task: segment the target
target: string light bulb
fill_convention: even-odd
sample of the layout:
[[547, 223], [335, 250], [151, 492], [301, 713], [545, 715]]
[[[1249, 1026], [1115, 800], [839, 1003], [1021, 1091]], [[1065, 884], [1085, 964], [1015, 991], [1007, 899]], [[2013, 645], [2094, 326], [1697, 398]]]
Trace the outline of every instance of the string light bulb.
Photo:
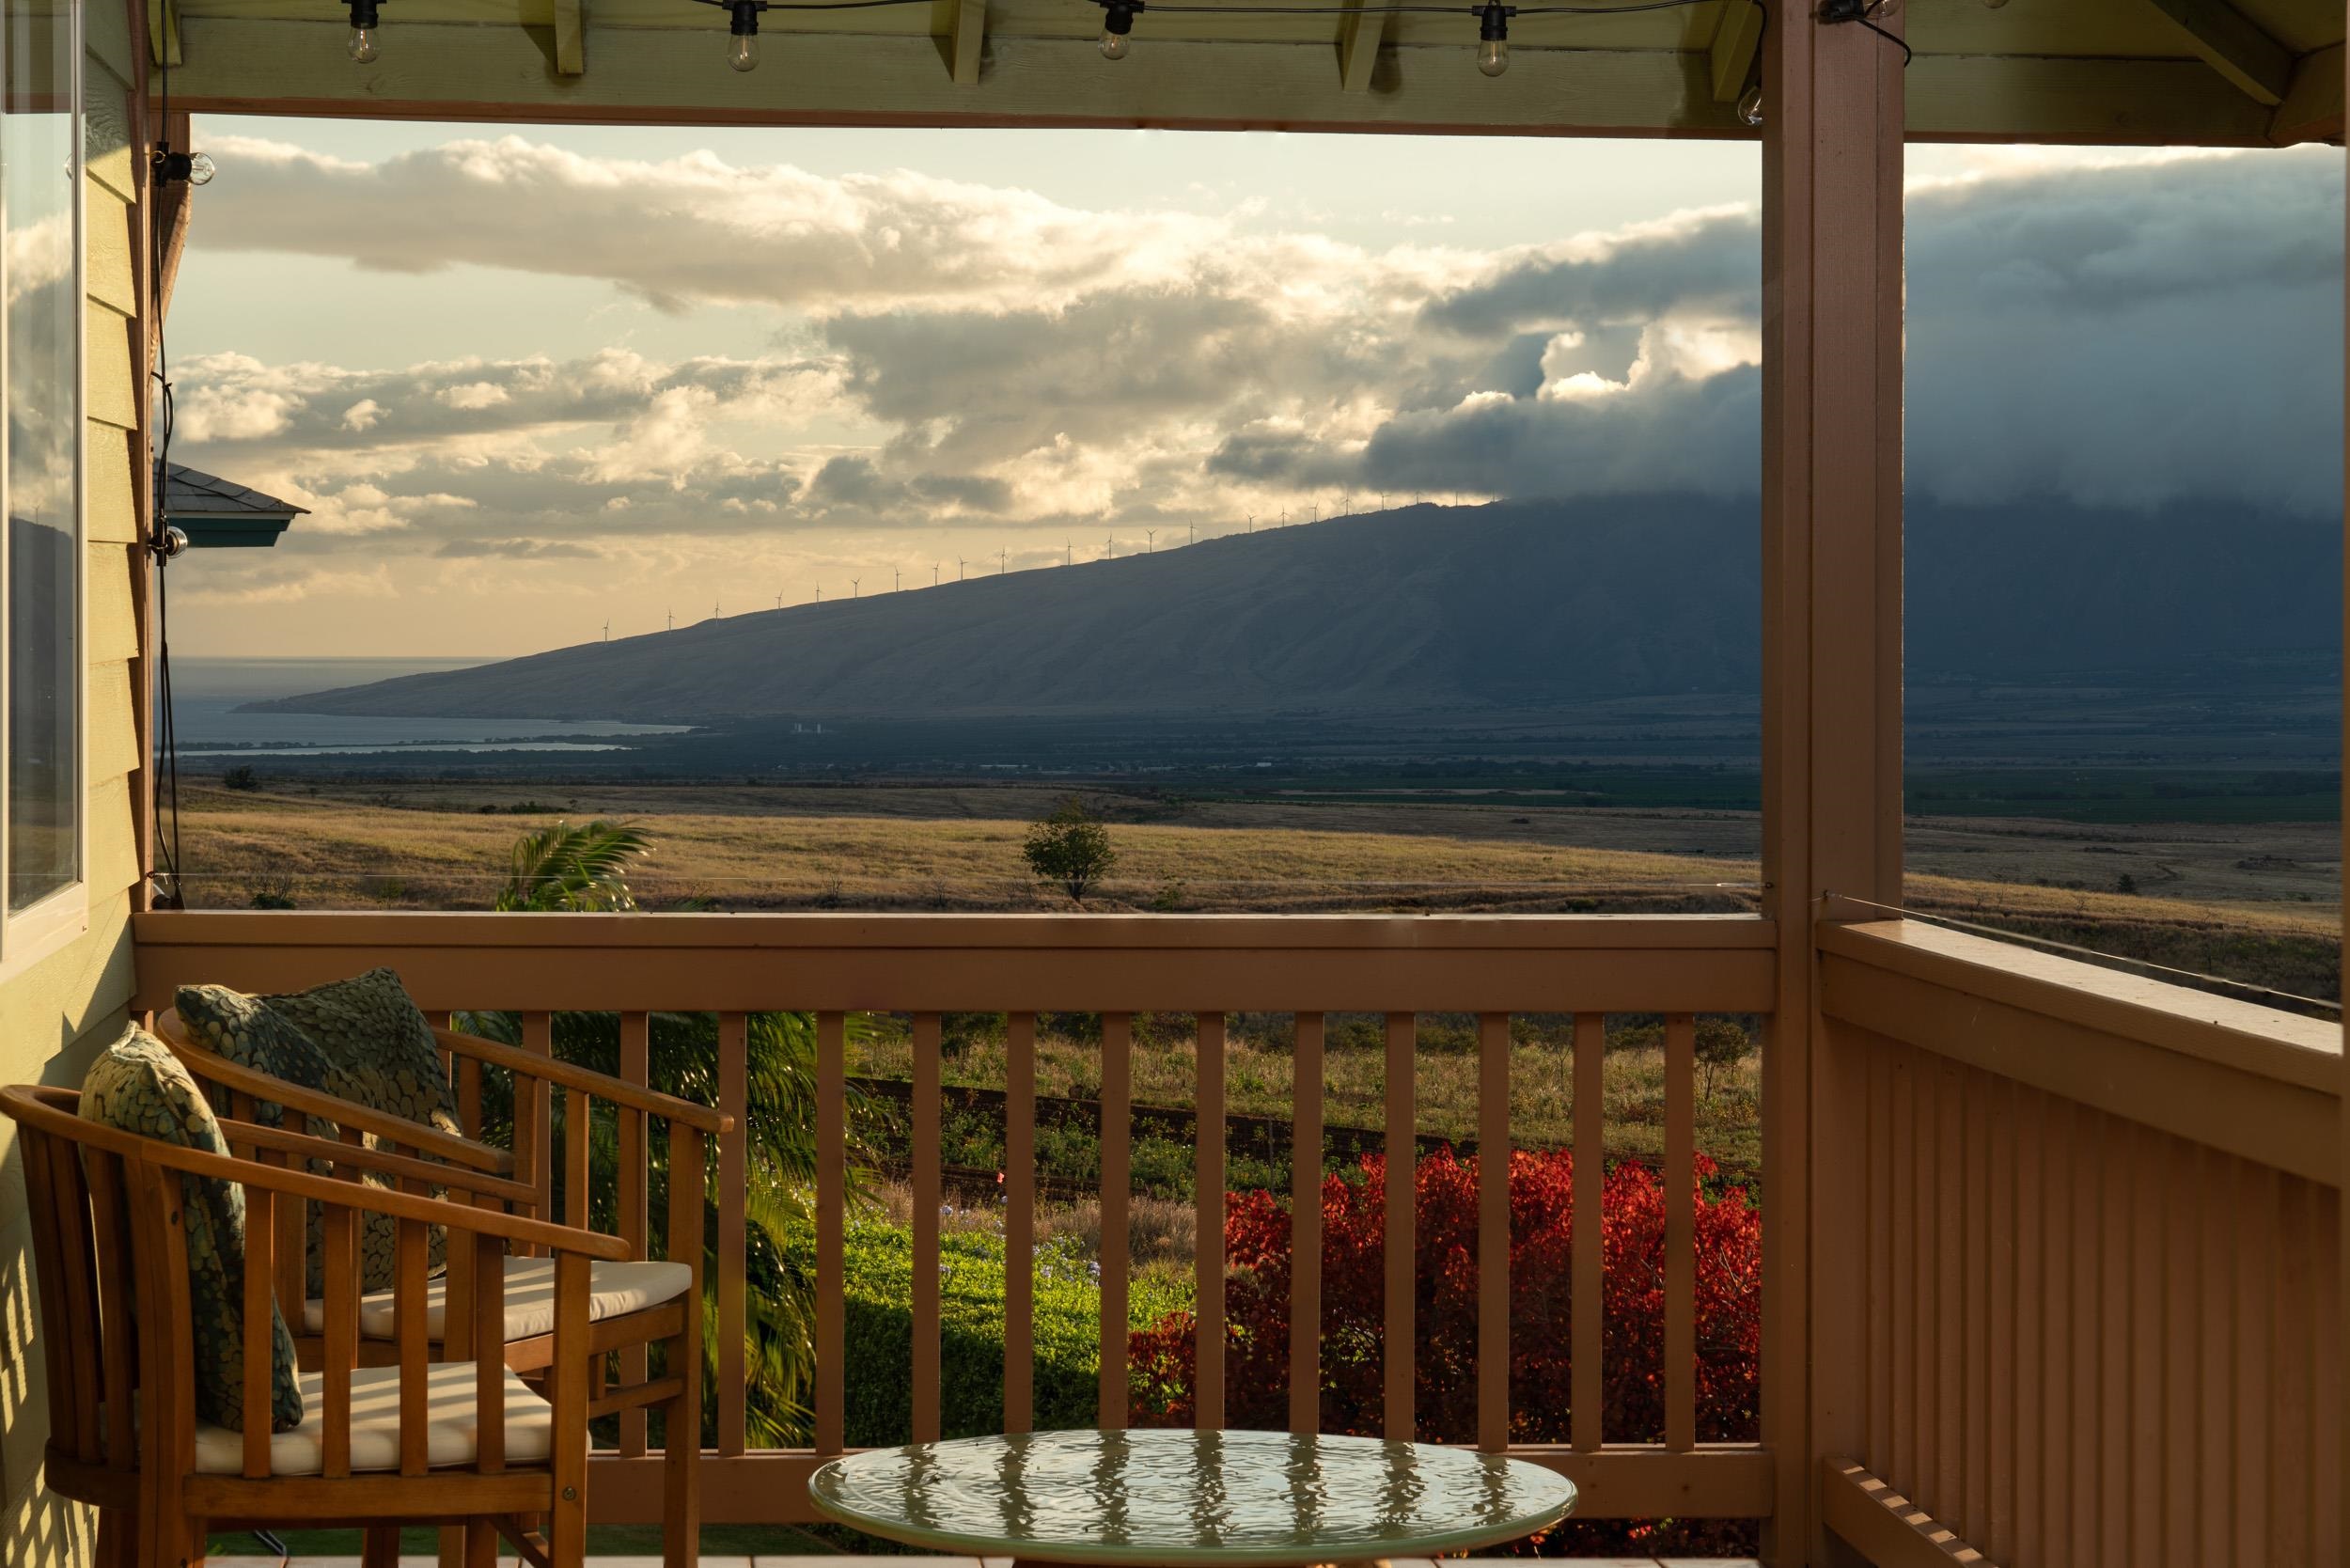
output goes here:
[[379, 49], [377, 36], [379, 28], [378, 0], [349, 0], [350, 32], [347, 43], [347, 54], [355, 64], [369, 64], [379, 57]]
[[1497, 77], [1505, 73], [1509, 67], [1508, 18], [1515, 13], [1515, 8], [1502, 5], [1498, 0], [1487, 0], [1480, 11], [1480, 45], [1478, 53], [1478, 69], [1487, 77]]
[[1764, 118], [1762, 86], [1758, 82], [1748, 86], [1737, 102], [1735, 110], [1738, 119], [1747, 127], [1761, 127]]
[[729, 36], [727, 57], [729, 68], [736, 72], [748, 72], [756, 68], [759, 57], [758, 34], [758, 13], [765, 8], [756, 0], [731, 0]]
[[1146, 8], [1144, 0], [1098, 0], [1104, 11], [1104, 27], [1099, 39], [1099, 49], [1104, 58], [1114, 61], [1126, 58], [1131, 50], [1131, 32], [1135, 17]]

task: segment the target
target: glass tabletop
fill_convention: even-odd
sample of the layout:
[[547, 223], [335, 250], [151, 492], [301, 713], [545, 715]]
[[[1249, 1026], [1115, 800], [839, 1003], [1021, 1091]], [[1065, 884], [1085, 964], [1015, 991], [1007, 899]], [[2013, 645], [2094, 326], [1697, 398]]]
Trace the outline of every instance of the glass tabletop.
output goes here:
[[1352, 1437], [1247, 1431], [1077, 1430], [959, 1440], [859, 1452], [821, 1466], [808, 1482], [814, 1506], [826, 1517], [899, 1542], [961, 1552], [1081, 1563], [1183, 1563], [1242, 1568], [1428, 1555], [1510, 1541], [1559, 1522], [1575, 1504], [1575, 1489], [1568, 1480], [1538, 1466], [1467, 1450]]

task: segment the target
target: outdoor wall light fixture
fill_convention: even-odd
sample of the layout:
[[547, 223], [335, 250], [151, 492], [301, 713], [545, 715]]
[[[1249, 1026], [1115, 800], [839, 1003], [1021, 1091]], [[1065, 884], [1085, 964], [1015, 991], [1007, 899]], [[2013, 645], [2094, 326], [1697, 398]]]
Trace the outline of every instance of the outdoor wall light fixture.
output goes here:
[[1126, 58], [1131, 47], [1130, 36], [1135, 17], [1146, 8], [1145, 0], [1097, 0], [1104, 11], [1104, 27], [1099, 39], [1099, 50], [1104, 59], [1119, 60]]
[[215, 164], [208, 154], [173, 151], [166, 143], [158, 145], [152, 158], [154, 176], [159, 183], [186, 183], [193, 186], [201, 186], [210, 183], [217, 172]]
[[379, 53], [377, 36], [379, 29], [378, 7], [381, 0], [348, 0], [351, 29], [347, 44], [347, 53], [353, 63], [368, 64], [377, 59]]

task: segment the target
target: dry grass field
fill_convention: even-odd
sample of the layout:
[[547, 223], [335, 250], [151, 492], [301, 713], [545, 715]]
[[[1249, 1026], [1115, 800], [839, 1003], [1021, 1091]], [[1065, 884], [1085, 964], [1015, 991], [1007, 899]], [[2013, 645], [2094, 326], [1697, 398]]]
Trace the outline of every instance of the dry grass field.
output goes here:
[[[956, 910], [1067, 908], [1066, 899], [1027, 876], [1019, 850], [1026, 827], [1071, 792], [1069, 786], [415, 784], [268, 784], [258, 791], [190, 790], [184, 827], [190, 904], [199, 907], [487, 908], [518, 835], [556, 819], [629, 818], [650, 831], [655, 846], [630, 880], [646, 908]], [[1111, 827], [1120, 867], [1089, 908], [1172, 911], [1729, 911], [1753, 907], [1759, 823], [1750, 813], [1484, 805], [1468, 792], [1371, 804], [1282, 799], [1198, 800], [1155, 791], [1083, 790]], [[1917, 907], [2123, 954], [2314, 995], [2333, 995], [2341, 857], [2331, 824], [2098, 825], [2012, 819], [1924, 818], [1911, 823], [1907, 899]]]

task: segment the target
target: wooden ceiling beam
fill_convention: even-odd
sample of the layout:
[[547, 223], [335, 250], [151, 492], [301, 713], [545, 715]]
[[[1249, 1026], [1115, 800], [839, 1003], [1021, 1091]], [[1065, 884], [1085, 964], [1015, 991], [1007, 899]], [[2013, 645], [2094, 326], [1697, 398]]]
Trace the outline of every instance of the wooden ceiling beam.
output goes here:
[[2270, 140], [2280, 146], [2324, 141], [2341, 141], [2344, 135], [2345, 76], [2344, 45], [2337, 44], [2304, 56], [2296, 64], [2291, 87], [2270, 121]]
[[1717, 102], [1733, 102], [1740, 98], [1751, 75], [1762, 37], [1765, 14], [1757, 0], [1726, 0], [1709, 53], [1713, 96]]
[[[190, 65], [173, 71], [173, 105], [206, 112], [503, 122], [1136, 127], [1516, 134], [1662, 135], [1752, 139], [1729, 104], [1715, 99], [1707, 51], [1516, 49], [1506, 77], [1481, 77], [1467, 46], [1386, 46], [1374, 92], [1348, 91], [1325, 42], [1203, 42], [1152, 39], [1116, 66], [1101, 60], [1090, 38], [988, 37], [984, 79], [959, 86], [940, 63], [947, 39], [929, 36], [791, 32], [768, 71], [728, 72], [706, 29], [599, 29], [599, 69], [584, 77], [558, 74], [544, 44], [520, 28], [415, 22], [386, 29], [383, 59], [363, 72], [344, 58], [338, 16], [316, 22], [182, 17]], [[2123, 60], [1919, 55], [1906, 80], [1911, 140], [2136, 145], [2269, 146], [2273, 116], [2196, 59]]]
[[585, 31], [584, 0], [553, 0], [553, 16], [556, 46], [555, 60], [556, 72], [560, 75], [575, 77], [585, 74]]
[[986, 0], [955, 0], [948, 60], [950, 81], [959, 86], [977, 86], [979, 81], [986, 25]]
[[2281, 102], [2290, 88], [2294, 63], [2291, 51], [2223, 0], [2149, 0], [2155, 8], [2171, 20], [2185, 34], [2193, 49], [2210, 67], [2257, 102], [2273, 107]]

